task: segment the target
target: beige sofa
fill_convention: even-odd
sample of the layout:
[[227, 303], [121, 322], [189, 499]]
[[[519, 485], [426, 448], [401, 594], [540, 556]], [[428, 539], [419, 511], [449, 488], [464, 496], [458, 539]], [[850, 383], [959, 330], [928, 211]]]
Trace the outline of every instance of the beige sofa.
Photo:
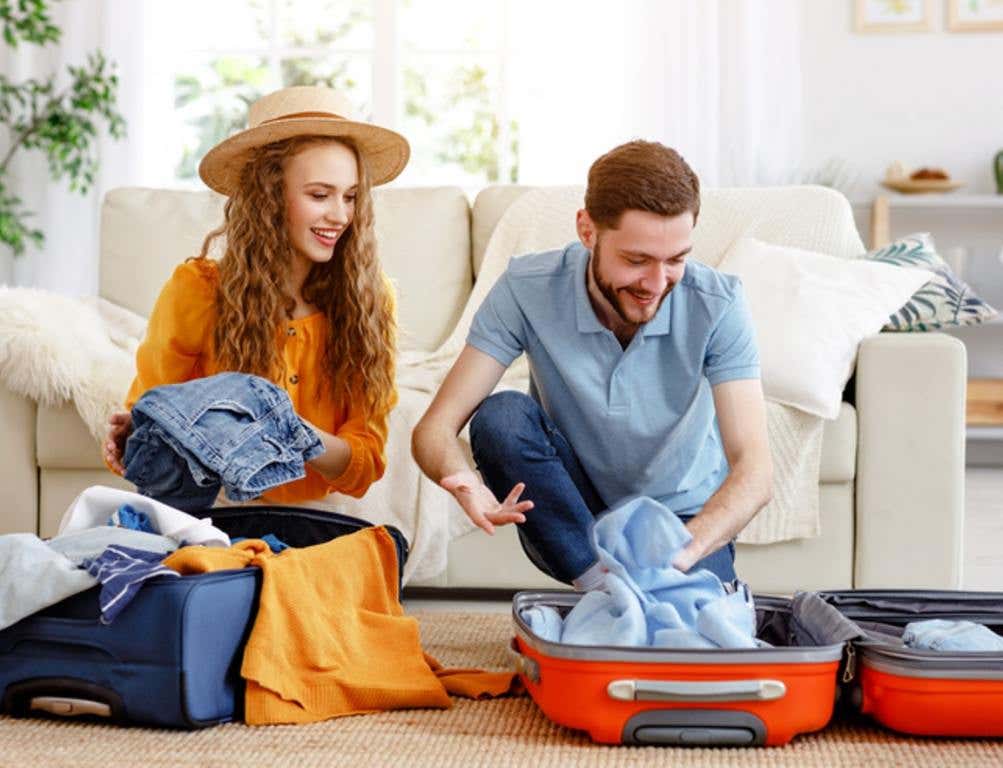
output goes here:
[[[789, 592], [798, 588], [959, 587], [963, 505], [965, 353], [959, 341], [941, 334], [884, 334], [866, 340], [860, 347], [855, 385], [837, 420], [826, 423], [821, 474], [822, 536], [762, 546], [739, 546], [738, 571], [759, 591]], [[477, 274], [490, 233], [505, 210], [526, 188], [503, 186], [484, 189], [472, 204], [460, 188], [378, 189], [375, 214], [383, 264], [398, 287], [402, 346], [434, 349], [456, 323]], [[86, 485], [123, 483], [104, 469], [98, 450], [71, 404], [56, 408], [40, 407], [0, 387], [0, 415], [6, 428], [0, 441], [0, 471], [7, 504], [0, 518], [0, 532], [33, 531], [52, 536], [65, 507]], [[100, 295], [145, 316], [175, 264], [197, 252], [204, 234], [220, 219], [222, 199], [210, 193], [120, 188], [109, 193], [103, 204], [101, 226]], [[714, 264], [732, 240], [745, 234], [788, 245], [825, 242], [833, 254], [849, 258], [863, 251], [847, 201], [822, 187], [707, 191], [696, 233], [694, 258]], [[510, 525], [491, 538], [476, 530], [450, 542], [447, 570], [423, 586], [486, 588], [543, 587], [554, 584], [529, 565]]]

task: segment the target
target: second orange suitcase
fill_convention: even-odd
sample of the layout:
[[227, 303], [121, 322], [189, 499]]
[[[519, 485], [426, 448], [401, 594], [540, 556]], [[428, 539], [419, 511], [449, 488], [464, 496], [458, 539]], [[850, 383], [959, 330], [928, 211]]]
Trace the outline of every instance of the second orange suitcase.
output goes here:
[[550, 720], [566, 727], [587, 731], [595, 742], [647, 745], [782, 745], [798, 734], [822, 729], [832, 716], [843, 643], [817, 647], [791, 647], [789, 641], [790, 601], [785, 598], [757, 597], [758, 637], [776, 646], [771, 648], [670, 650], [647, 647], [584, 646], [549, 642], [535, 635], [520, 615], [525, 608], [549, 604], [566, 616], [582, 595], [565, 592], [521, 592], [514, 597], [513, 610], [515, 633], [512, 650], [523, 680], [532, 698]]
[[[852, 695], [861, 711], [888, 728], [902, 733], [931, 736], [1003, 737], [1003, 652], [946, 652], [918, 649], [881, 642], [879, 633], [872, 633], [872, 639], [854, 641], [853, 686]], [[967, 620], [986, 625], [998, 634], [1003, 634], [1003, 592], [891, 590], [855, 591], [819, 593], [824, 600], [865, 630], [875, 624], [903, 629], [909, 622], [927, 619]]]

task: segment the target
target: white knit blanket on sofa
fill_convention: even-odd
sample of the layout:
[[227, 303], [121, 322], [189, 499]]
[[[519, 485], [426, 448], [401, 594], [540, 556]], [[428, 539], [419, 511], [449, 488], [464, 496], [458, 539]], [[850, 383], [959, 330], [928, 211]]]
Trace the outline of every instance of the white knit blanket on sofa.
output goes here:
[[[459, 321], [449, 338], [435, 352], [401, 351], [398, 367], [399, 404], [392, 414], [387, 448], [387, 472], [361, 500], [335, 494], [310, 506], [332, 509], [377, 523], [396, 525], [411, 542], [411, 554], [405, 566], [405, 581], [433, 578], [445, 569], [449, 541], [474, 529], [452, 497], [420, 472], [410, 455], [410, 434], [463, 345], [474, 313], [512, 256], [560, 247], [575, 239], [574, 216], [582, 201], [582, 189], [564, 187], [530, 190], [511, 205], [492, 234], [476, 284]], [[0, 287], [0, 382], [12, 391], [49, 407], [71, 401], [98, 444], [104, 437], [108, 415], [119, 408], [135, 373], [135, 351], [145, 331], [146, 319], [101, 298], [74, 299], [39, 290]], [[818, 483], [823, 421], [789, 407], [768, 402], [768, 428], [775, 469], [774, 499], [738, 537], [745, 543], [765, 543], [819, 535]], [[499, 388], [527, 389], [529, 368], [522, 357], [508, 371]]]

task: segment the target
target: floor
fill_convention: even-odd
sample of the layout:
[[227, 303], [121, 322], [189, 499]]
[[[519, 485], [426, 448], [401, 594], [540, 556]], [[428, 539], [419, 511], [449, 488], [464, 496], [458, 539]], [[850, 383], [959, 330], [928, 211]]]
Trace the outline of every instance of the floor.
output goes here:
[[[963, 584], [965, 589], [1003, 591], [1003, 468], [969, 467], [966, 473], [966, 506]], [[483, 611], [508, 613], [511, 609], [511, 602], [506, 600], [470, 600], [406, 599], [405, 605], [408, 612], [423, 610], [440, 611]]]

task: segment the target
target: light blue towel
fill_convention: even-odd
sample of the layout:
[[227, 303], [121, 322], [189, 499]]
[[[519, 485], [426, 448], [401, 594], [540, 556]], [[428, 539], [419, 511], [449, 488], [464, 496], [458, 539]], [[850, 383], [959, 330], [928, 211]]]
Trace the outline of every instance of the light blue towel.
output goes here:
[[648, 645], [648, 624], [641, 604], [630, 586], [613, 574], [607, 574], [603, 588], [585, 593], [565, 619], [561, 639], [565, 643], [587, 645]]
[[909, 623], [905, 628], [902, 639], [911, 648], [948, 652], [953, 651], [988, 651], [1003, 652], [1003, 639], [986, 626], [969, 621], [956, 621], [933, 619]]
[[[563, 643], [588, 645], [653, 646], [668, 648], [757, 648], [755, 637], [755, 609], [748, 588], [743, 584], [729, 594], [716, 575], [706, 570], [684, 573], [671, 565], [675, 555], [693, 539], [680, 519], [658, 501], [645, 497], [636, 497], [621, 504], [598, 519], [592, 532], [600, 563], [608, 570], [602, 588], [585, 594], [564, 620], [560, 638]], [[553, 633], [553, 617], [547, 617], [546, 631]]]
[[21, 533], [0, 536], [0, 629], [5, 628], [30, 615], [75, 594], [85, 591], [98, 583], [96, 579], [78, 568], [68, 558], [51, 548], [34, 534]]
[[698, 613], [696, 627], [698, 632], [718, 647], [727, 648], [750, 647], [750, 639], [754, 647], [764, 645], [755, 640], [756, 626], [756, 617], [754, 604], [747, 586], [742, 582], [736, 591], [705, 605]]
[[549, 642], [560, 642], [563, 623], [563, 620], [557, 610], [551, 606], [546, 605], [530, 606], [521, 612], [521, 616], [534, 634], [540, 638]]

